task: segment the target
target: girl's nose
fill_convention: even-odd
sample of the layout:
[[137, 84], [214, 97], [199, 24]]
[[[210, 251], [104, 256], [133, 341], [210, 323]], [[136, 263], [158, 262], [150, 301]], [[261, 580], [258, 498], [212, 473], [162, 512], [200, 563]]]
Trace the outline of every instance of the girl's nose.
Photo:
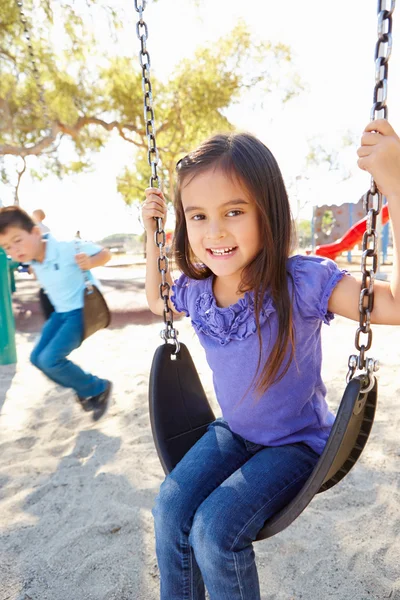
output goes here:
[[209, 224], [207, 231], [207, 237], [211, 240], [219, 240], [225, 236], [225, 234], [224, 230], [219, 221], [210, 221]]

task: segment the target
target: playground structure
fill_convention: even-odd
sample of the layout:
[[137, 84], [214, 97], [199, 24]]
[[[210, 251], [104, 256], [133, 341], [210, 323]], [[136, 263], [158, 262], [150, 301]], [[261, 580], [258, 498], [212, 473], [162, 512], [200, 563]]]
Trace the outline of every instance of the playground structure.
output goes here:
[[[363, 212], [362, 199], [356, 204], [350, 203], [346, 203], [339, 206], [335, 205], [325, 205], [314, 208], [313, 215], [312, 230], [314, 253], [319, 256], [323, 256], [335, 260], [337, 256], [348, 250], [348, 262], [351, 262], [351, 250], [357, 245], [362, 243], [363, 235], [366, 229], [367, 219]], [[389, 215], [388, 206], [386, 203], [382, 208], [381, 214], [382, 234], [381, 244], [382, 250], [382, 262], [386, 261], [389, 242], [389, 225], [388, 227]]]
[[17, 264], [8, 260], [6, 253], [0, 247], [0, 365], [14, 364], [17, 360], [15, 338], [15, 324], [12, 307], [11, 296], [11, 291], [15, 289], [15, 285], [13, 275], [13, 270]]

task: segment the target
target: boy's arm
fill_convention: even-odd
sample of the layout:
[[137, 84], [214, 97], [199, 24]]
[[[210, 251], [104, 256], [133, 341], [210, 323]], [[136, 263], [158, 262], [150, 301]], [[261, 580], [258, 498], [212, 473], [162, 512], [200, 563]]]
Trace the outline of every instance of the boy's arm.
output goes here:
[[94, 268], [100, 266], [102, 266], [109, 262], [112, 256], [112, 255], [109, 249], [103, 248], [100, 252], [94, 255], [89, 257], [89, 260], [91, 264], [90, 268]]
[[108, 249], [104, 248], [101, 251], [91, 256], [90, 256], [85, 253], [79, 253], [75, 255], [75, 260], [80, 269], [85, 270], [89, 270], [101, 266], [105, 265], [111, 258], [111, 253]]

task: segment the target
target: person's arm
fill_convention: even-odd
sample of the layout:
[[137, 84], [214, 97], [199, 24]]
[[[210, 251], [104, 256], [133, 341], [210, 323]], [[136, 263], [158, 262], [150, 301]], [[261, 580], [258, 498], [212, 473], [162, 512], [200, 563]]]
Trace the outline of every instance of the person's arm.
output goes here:
[[[390, 283], [375, 280], [374, 289], [374, 304], [371, 316], [371, 323], [394, 325], [400, 325], [400, 178], [400, 139], [391, 126], [386, 120], [377, 120], [370, 123], [366, 128], [361, 141], [361, 146], [358, 150], [359, 159], [358, 164], [360, 168], [369, 172], [375, 181], [377, 186], [383, 195], [387, 198], [392, 226], [393, 240], [393, 267]], [[328, 307], [330, 311], [357, 321], [359, 320], [359, 302], [361, 287], [360, 281], [350, 276], [343, 278], [335, 288], [331, 296]]]
[[[153, 313], [161, 316], [164, 312], [164, 302], [160, 296], [160, 290], [161, 276], [158, 266], [159, 250], [154, 241], [154, 235], [157, 228], [157, 223], [154, 217], [161, 217], [165, 228], [167, 213], [167, 207], [162, 192], [157, 188], [148, 188], [145, 190], [146, 198], [142, 208], [142, 217], [147, 236], [146, 247], [146, 279], [145, 288], [147, 301], [150, 309]], [[166, 281], [171, 287], [173, 282], [169, 270], [166, 275]], [[174, 307], [172, 302], [170, 302], [171, 309], [176, 314], [180, 314]]]
[[80, 269], [85, 270], [89, 270], [101, 266], [105, 265], [111, 258], [111, 252], [107, 249], [104, 248], [99, 252], [91, 256], [85, 253], [79, 253], [75, 255], [75, 260]]

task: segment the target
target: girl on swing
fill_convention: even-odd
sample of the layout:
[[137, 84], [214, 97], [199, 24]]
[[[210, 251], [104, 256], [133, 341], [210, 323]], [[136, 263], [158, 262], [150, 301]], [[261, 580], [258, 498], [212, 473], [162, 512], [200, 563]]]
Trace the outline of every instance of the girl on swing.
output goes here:
[[[211, 600], [261, 600], [253, 543], [266, 520], [290, 502], [308, 478], [325, 446], [334, 418], [327, 407], [321, 373], [321, 323], [329, 323], [335, 313], [359, 321], [360, 283], [328, 259], [311, 256], [291, 256], [292, 222], [288, 198], [278, 165], [268, 148], [250, 134], [215, 135], [177, 163], [175, 258], [182, 274], [173, 286], [173, 312], [189, 316], [207, 356], [223, 418], [216, 420], [163, 482], [154, 510], [157, 558], [160, 572], [162, 600], [204, 600], [206, 587]], [[399, 256], [400, 240], [400, 139], [386, 120], [375, 120], [366, 126], [358, 153], [358, 167], [369, 172], [389, 202], [395, 251], [392, 283], [376, 281], [372, 323], [400, 325], [400, 279]], [[164, 304], [159, 294], [158, 250], [152, 239], [156, 226], [155, 216], [166, 220], [167, 207], [160, 189], [148, 188], [142, 214], [148, 236], [146, 286], [147, 301], [152, 312], [162, 316]]]

